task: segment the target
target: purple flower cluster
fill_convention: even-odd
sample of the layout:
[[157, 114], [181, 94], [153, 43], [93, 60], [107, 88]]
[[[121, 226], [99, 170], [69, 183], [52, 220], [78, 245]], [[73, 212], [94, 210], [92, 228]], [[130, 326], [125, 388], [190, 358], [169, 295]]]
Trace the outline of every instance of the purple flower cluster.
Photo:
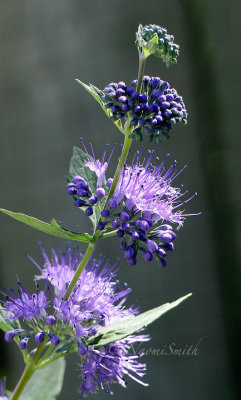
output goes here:
[[126, 386], [125, 376], [128, 376], [144, 386], [148, 386], [148, 384], [143, 382], [139, 379], [145, 375], [146, 365], [138, 362], [138, 358], [143, 354], [131, 354], [131, 350], [132, 346], [139, 342], [144, 342], [149, 340], [148, 335], [133, 335], [109, 345], [100, 347], [98, 350], [92, 347], [80, 349], [83, 356], [83, 363], [81, 367], [83, 381], [81, 391], [81, 397], [88, 392], [95, 392], [99, 389], [101, 389], [108, 393], [113, 394], [110, 385], [114, 383], [118, 383], [124, 387]]
[[169, 82], [163, 81], [158, 77], [154, 77], [144, 76], [142, 84], [142, 91], [140, 95], [136, 90], [137, 86], [137, 80], [132, 81], [132, 87], [128, 87], [124, 82], [115, 83], [111, 83], [103, 90], [104, 94], [102, 100], [110, 111], [111, 118], [115, 120], [122, 120], [123, 124], [131, 116], [131, 124], [134, 128], [131, 135], [136, 137], [137, 140], [142, 140], [142, 131], [148, 133], [150, 142], [155, 137], [157, 142], [161, 141], [162, 136], [169, 137], [169, 132], [173, 124], [180, 122], [186, 124], [187, 120], [187, 112], [182, 98], [174, 88], [170, 88]]
[[[150, 261], [155, 257], [163, 267], [167, 264], [165, 258], [168, 251], [172, 251], [174, 248], [173, 241], [177, 238], [170, 223], [176, 223], [180, 226], [183, 224], [184, 216], [178, 208], [190, 199], [183, 202], [179, 201], [185, 193], [181, 193], [181, 187], [177, 188], [172, 187], [172, 182], [180, 172], [175, 171], [176, 163], [172, 164], [165, 172], [164, 165], [165, 160], [161, 163], [157, 162], [155, 167], [151, 166], [151, 161], [153, 154], [152, 152], [144, 163], [140, 163], [140, 153], [137, 157], [136, 161], [132, 163], [131, 167], [125, 167], [122, 172], [119, 182], [113, 196], [108, 203], [108, 209], [103, 210], [101, 214], [105, 221], [104, 224], [111, 224], [114, 229], [117, 229], [117, 236], [121, 238], [120, 248], [124, 251], [124, 255], [130, 265], [136, 264], [136, 257], [139, 250], [143, 253], [143, 256], [146, 261]], [[154, 227], [159, 223], [158, 229]]]
[[97, 204], [99, 200], [105, 196], [105, 192], [104, 188], [97, 188], [96, 193], [93, 195], [89, 186], [85, 179], [80, 176], [74, 176], [72, 182], [67, 183], [67, 190], [68, 194], [73, 196], [75, 200], [74, 205], [77, 207], [86, 207], [85, 212], [87, 216], [91, 216], [93, 213], [93, 205]]
[[[185, 217], [193, 214], [184, 214], [180, 208], [192, 199], [196, 194], [185, 200], [182, 199], [188, 192], [182, 192], [182, 185], [176, 189], [173, 185], [173, 180], [184, 170], [176, 171], [176, 161], [169, 168], [165, 169], [165, 164], [169, 154], [161, 164], [157, 158], [154, 167], [151, 163], [153, 159], [153, 152], [149, 152], [148, 158], [141, 163], [141, 151], [135, 155], [130, 167], [126, 165], [123, 169], [118, 183], [113, 195], [109, 200], [106, 208], [102, 209], [101, 214], [101, 218], [97, 226], [98, 230], [103, 231], [115, 229], [118, 237], [121, 238], [120, 249], [123, 250], [125, 257], [130, 265], [135, 265], [137, 261], [136, 257], [139, 250], [143, 254], [144, 260], [150, 261], [154, 258], [164, 267], [166, 264], [166, 259], [167, 252], [174, 250], [174, 242], [176, 237], [171, 224], [177, 224], [179, 228], [183, 224]], [[88, 163], [89, 168], [99, 176], [98, 165], [94, 160]]]
[[[93, 388], [99, 387], [103, 388], [116, 380], [120, 383], [124, 382], [123, 374], [132, 375], [127, 372], [133, 366], [132, 371], [141, 376], [140, 370], [145, 371], [145, 366], [134, 361], [133, 355], [128, 356], [128, 344], [148, 340], [149, 336], [141, 335], [128, 337], [122, 342], [117, 342], [109, 346], [103, 351], [88, 346], [87, 342], [89, 338], [97, 334], [99, 328], [118, 322], [122, 319], [138, 313], [138, 309], [134, 305], [127, 308], [124, 305], [127, 296], [131, 291], [126, 284], [118, 290], [119, 282], [113, 280], [118, 269], [115, 263], [112, 267], [102, 258], [89, 260], [68, 300], [65, 299], [68, 286], [82, 258], [76, 250], [72, 251], [68, 246], [64, 253], [52, 251], [51, 260], [47, 255], [44, 249], [42, 249], [42, 266], [31, 259], [40, 271], [40, 275], [36, 276], [36, 280], [45, 280], [44, 289], [40, 290], [36, 283], [36, 293], [30, 294], [19, 281], [19, 288], [17, 292], [12, 289], [1, 293], [5, 296], [5, 300], [1, 300], [6, 320], [12, 320], [23, 319], [29, 329], [16, 329], [9, 331], [5, 334], [5, 341], [10, 342], [16, 336], [20, 338], [19, 345], [22, 350], [26, 348], [31, 337], [39, 345], [47, 336], [53, 346], [72, 344], [76, 352], [83, 356], [81, 369], [83, 376], [82, 392], [94, 391]], [[93, 359], [98, 353], [102, 353], [100, 363], [94, 363]], [[112, 346], [120, 352], [116, 355], [107, 353]], [[106, 369], [111, 363], [114, 368], [111, 376]], [[94, 375], [98, 376], [98, 382], [93, 377]]]

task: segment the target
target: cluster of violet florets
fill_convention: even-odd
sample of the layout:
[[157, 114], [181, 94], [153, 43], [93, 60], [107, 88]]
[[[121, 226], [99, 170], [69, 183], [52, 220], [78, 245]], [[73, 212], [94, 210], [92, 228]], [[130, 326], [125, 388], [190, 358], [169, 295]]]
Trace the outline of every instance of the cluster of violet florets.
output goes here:
[[131, 116], [132, 118], [130, 124], [135, 128], [131, 135], [136, 137], [137, 139], [142, 140], [142, 132], [145, 131], [151, 140], [155, 137], [157, 141], [161, 141], [162, 135], [168, 137], [169, 132], [173, 124], [180, 122], [186, 124], [187, 120], [187, 112], [182, 98], [174, 88], [170, 88], [169, 82], [163, 81], [158, 77], [154, 77], [144, 76], [142, 83], [142, 90], [140, 95], [137, 91], [137, 80], [132, 81], [132, 87], [128, 87], [124, 82], [115, 83], [111, 83], [103, 90], [104, 94], [101, 98], [108, 110], [109, 108], [111, 118], [115, 120], [122, 120], [124, 122]]
[[[182, 226], [186, 216], [192, 214], [185, 214], [180, 208], [192, 199], [196, 194], [184, 200], [183, 199], [187, 192], [182, 192], [182, 185], [177, 188], [173, 187], [173, 181], [184, 169], [176, 171], [176, 160], [169, 168], [165, 169], [165, 164], [169, 156], [168, 154], [163, 162], [159, 162], [159, 158], [155, 160], [155, 167], [152, 163], [154, 152], [149, 152], [148, 156], [146, 160], [141, 161], [142, 152], [138, 152], [134, 157], [131, 166], [125, 165], [121, 173], [119, 181], [115, 190], [105, 207], [100, 213], [101, 219], [97, 225], [97, 230], [103, 231], [107, 231], [112, 229], [116, 230], [116, 234], [121, 240], [119, 248], [124, 251], [124, 256], [127, 260], [129, 265], [135, 265], [137, 262], [137, 252], [141, 252], [145, 261], [151, 261], [154, 257], [162, 267], [166, 266], [166, 259], [167, 252], [174, 250], [174, 242], [176, 238], [176, 234], [174, 228], [171, 224], [175, 224], [178, 228]], [[85, 146], [84, 147], [89, 160], [84, 165], [95, 173], [97, 178], [97, 183], [102, 184], [109, 162], [104, 162], [106, 148], [100, 162], [95, 157], [91, 158]], [[72, 192], [72, 186], [75, 182], [82, 181], [81, 176], [75, 176], [71, 182], [67, 184], [68, 193], [74, 196]], [[75, 205], [78, 207], [86, 206], [86, 200], [83, 198], [75, 200]], [[106, 183], [106, 187], [110, 189], [113, 179], [109, 178]], [[97, 187], [96, 194], [100, 190], [105, 190]], [[77, 196], [80, 192], [77, 189]], [[93, 214], [93, 204], [91, 207]]]
[[40, 290], [39, 284], [36, 284], [36, 292], [32, 294], [27, 291], [22, 284], [18, 282], [19, 289], [16, 293], [13, 289], [1, 293], [5, 295], [5, 300], [1, 300], [6, 320], [14, 321], [18, 319], [22, 320], [27, 327], [23, 329], [14, 329], [5, 333], [5, 341], [11, 342], [15, 337], [19, 338], [19, 345], [22, 350], [26, 349], [31, 338], [37, 345], [47, 339], [53, 347], [69, 344], [80, 356], [80, 368], [82, 379], [81, 394], [83, 395], [87, 392], [95, 392], [99, 388], [111, 392], [110, 384], [117, 382], [125, 386], [124, 375], [128, 375], [141, 383], [132, 373], [142, 377], [145, 373], [145, 366], [137, 361], [138, 355], [133, 354], [130, 349], [133, 344], [150, 340], [149, 335], [133, 335], [109, 345], [96, 348], [92, 345], [88, 345], [88, 339], [94, 337], [102, 327], [119, 322], [123, 319], [139, 313], [138, 309], [133, 305], [128, 308], [124, 306], [127, 296], [131, 290], [126, 284], [118, 291], [119, 281], [113, 280], [118, 270], [117, 264], [110, 266], [106, 260], [101, 257], [97, 260], [91, 259], [82, 273], [73, 291], [68, 299], [65, 298], [68, 286], [82, 258], [78, 251], [72, 250], [68, 247], [64, 253], [52, 251], [51, 260], [47, 255], [44, 249], [42, 249], [42, 267], [30, 257], [41, 273], [34, 278], [44, 281], [44, 289]]

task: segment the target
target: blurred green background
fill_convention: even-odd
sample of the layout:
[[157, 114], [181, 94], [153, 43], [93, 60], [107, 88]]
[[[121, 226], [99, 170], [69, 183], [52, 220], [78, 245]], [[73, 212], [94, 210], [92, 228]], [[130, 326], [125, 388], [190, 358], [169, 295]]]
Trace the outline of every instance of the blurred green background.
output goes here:
[[[140, 259], [136, 267], [127, 266], [125, 260], [121, 259], [122, 268], [118, 277], [133, 288], [130, 301], [136, 299], [143, 311], [192, 292], [191, 299], [153, 324], [149, 329], [152, 339], [149, 347], [159, 349], [174, 343], [176, 348], [198, 344], [199, 355], [193, 356], [146, 356], [148, 389], [130, 381], [126, 391], [116, 385], [114, 389], [116, 399], [208, 400], [239, 399], [240, 327], [240, 253], [238, 249], [240, 194], [239, 174], [240, 150], [238, 86], [239, 70], [239, 19], [240, 3], [227, 1], [165, 0], [99, 0], [1, 1], [0, 26], [0, 107], [1, 111], [0, 126], [1, 137], [0, 162], [1, 207], [26, 213], [48, 222], [53, 216], [64, 227], [84, 232], [90, 229], [89, 221], [75, 208], [65, 189], [66, 177], [73, 145], [80, 146], [79, 137], [92, 142], [99, 156], [106, 143], [122, 143], [122, 136], [90, 96], [74, 81], [75, 77], [102, 88], [112, 81], [130, 82], [137, 76], [138, 56], [134, 43], [137, 25], [153, 23], [166, 27], [181, 47], [178, 64], [167, 69], [159, 60], [152, 58], [147, 61], [146, 74], [168, 80], [183, 96], [189, 115], [188, 126], [175, 126], [171, 133], [171, 139], [158, 146], [143, 141], [144, 149], [154, 148], [161, 159], [169, 152], [181, 168], [187, 162], [188, 168], [178, 179], [191, 193], [197, 191], [199, 196], [186, 207], [188, 212], [202, 211], [202, 216], [188, 218], [178, 235], [175, 252], [169, 256], [167, 269], [161, 270], [155, 263], [147, 264]], [[37, 259], [39, 254], [38, 241], [47, 249], [58, 246], [64, 250], [67, 241], [48, 236], [1, 215], [0, 250], [0, 287], [14, 287], [17, 273], [28, 289], [33, 288], [32, 279], [35, 268], [26, 257], [26, 253]], [[13, 344], [5, 344], [0, 333], [0, 375], [8, 375], [8, 388], [13, 389], [22, 371], [22, 361]], [[76, 399], [79, 377], [76, 357], [69, 357], [64, 386], [60, 399]], [[98, 251], [108, 255], [111, 261], [121, 256], [116, 238], [98, 244]], [[117, 156], [117, 151], [107, 175], [112, 176]], [[131, 153], [141, 146], [134, 143]], [[97, 398], [104, 399], [107, 395], [101, 392]]]

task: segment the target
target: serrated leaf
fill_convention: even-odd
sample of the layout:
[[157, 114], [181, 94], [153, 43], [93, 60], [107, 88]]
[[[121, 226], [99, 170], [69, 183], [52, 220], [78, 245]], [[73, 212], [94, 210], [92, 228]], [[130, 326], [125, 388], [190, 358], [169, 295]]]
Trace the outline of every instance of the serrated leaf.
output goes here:
[[128, 336], [134, 333], [147, 326], [153, 322], [167, 312], [176, 307], [186, 299], [191, 296], [191, 293], [171, 303], [167, 303], [165, 304], [138, 315], [129, 317], [118, 323], [102, 328], [98, 332], [98, 334], [91, 338], [87, 341], [88, 345], [94, 345], [95, 347], [99, 347], [123, 339]]
[[52, 220], [50, 224], [42, 221], [34, 217], [29, 216], [22, 213], [18, 213], [14, 212], [4, 209], [0, 209], [0, 211], [19, 221], [24, 223], [36, 229], [46, 233], [66, 239], [80, 241], [88, 243], [91, 242], [91, 236], [86, 233], [76, 233], [63, 228], [57, 223], [55, 219]]
[[90, 160], [89, 159], [86, 153], [81, 149], [77, 147], [73, 147], [73, 154], [70, 161], [69, 176], [70, 180], [72, 180], [74, 176], [79, 175], [85, 179], [88, 183], [92, 192], [95, 192], [97, 184], [97, 178], [96, 174], [87, 167], [86, 168], [85, 163]]
[[78, 79], [75, 80], [82, 86], [82, 87], [86, 89], [88, 93], [90, 93], [94, 99], [98, 102], [109, 118], [110, 116], [110, 111], [105, 107], [105, 103], [102, 101], [101, 97], [104, 96], [104, 92], [99, 89], [93, 85], [92, 84], [88, 85], [84, 83]]
[[64, 358], [61, 358], [42, 369], [36, 370], [30, 379], [23, 392], [19, 398], [19, 400], [55, 400], [61, 391], [63, 383], [65, 369], [66, 363]]
[[[110, 109], [106, 108], [105, 102], [102, 99], [103, 95], [104, 97], [104, 92], [99, 89], [93, 85], [92, 84], [88, 85], [84, 83], [78, 79], [75, 80], [82, 86], [82, 87], [86, 89], [88, 93], [90, 93], [93, 98], [99, 103], [101, 107], [104, 111], [106, 115], [110, 118], [111, 118], [111, 113]], [[113, 121], [118, 128], [123, 134], [124, 132], [120, 120], [116, 120], [118, 121]]]

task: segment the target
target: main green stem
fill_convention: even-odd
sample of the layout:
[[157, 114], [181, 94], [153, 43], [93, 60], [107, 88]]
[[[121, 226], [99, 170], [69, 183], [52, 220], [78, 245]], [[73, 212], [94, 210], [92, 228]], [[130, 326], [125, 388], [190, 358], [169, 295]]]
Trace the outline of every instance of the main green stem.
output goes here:
[[89, 243], [88, 248], [87, 248], [85, 253], [77, 270], [68, 288], [65, 300], [68, 300], [72, 291], [76, 284], [79, 278], [91, 255], [95, 247], [95, 243]]
[[[128, 155], [132, 140], [129, 136], [133, 129], [130, 123], [132, 118], [130, 114], [125, 126], [125, 138], [124, 143], [121, 154], [115, 173], [112, 185], [103, 208], [105, 209], [108, 205], [110, 199], [114, 193], [118, 183], [120, 176], [122, 170], [125, 164]], [[65, 299], [68, 300], [72, 291], [76, 284], [81, 274], [93, 252], [97, 241], [102, 232], [95, 232], [93, 238], [94, 238], [93, 242], [89, 243], [88, 247], [78, 268], [68, 288], [67, 293]], [[139, 54], [139, 66], [138, 75], [137, 92], [141, 94], [142, 83], [146, 58], [141, 54]]]
[[[117, 167], [112, 185], [106, 201], [105, 204], [104, 209], [107, 205], [109, 200], [114, 193], [120, 177], [120, 175], [126, 161], [128, 154], [132, 141], [132, 140], [129, 136], [133, 129], [131, 125], [130, 124], [131, 118], [130, 116], [126, 123], [125, 130], [125, 139], [120, 159]], [[139, 94], [141, 93], [142, 83], [144, 72], [146, 58], [140, 53], [139, 56], [139, 65], [138, 76], [137, 91]]]
[[144, 72], [145, 64], [146, 60], [145, 56], [141, 53], [139, 53], [139, 65], [138, 78], [137, 91], [139, 94], [141, 93], [142, 83]]
[[113, 182], [111, 187], [107, 198], [105, 204], [104, 208], [106, 208], [107, 205], [109, 200], [112, 196], [114, 193], [118, 183], [120, 176], [122, 170], [126, 161], [128, 154], [132, 141], [132, 140], [133, 139], [129, 138], [130, 128], [131, 127], [128, 127], [127, 132], [125, 135], [125, 139], [124, 144], [122, 150], [121, 156], [114, 176]]
[[[121, 171], [126, 161], [126, 160], [132, 140], [128, 136], [129, 132], [128, 130], [128, 134], [125, 135], [125, 140], [122, 151], [120, 159], [116, 170], [113, 182], [104, 207], [105, 208], [110, 198], [113, 194], [115, 190], [118, 183]], [[91, 255], [92, 254], [96, 244], [97, 239], [98, 241], [98, 236], [97, 234], [95, 241], [96, 242], [89, 243], [88, 247], [76, 272], [68, 288], [65, 299], [68, 300], [72, 291], [76, 284]]]
[[48, 337], [46, 336], [45, 340], [40, 344], [38, 348], [31, 361], [27, 364], [23, 373], [16, 387], [12, 396], [11, 400], [15, 400], [19, 399], [20, 396], [29, 380], [33, 374], [36, 369], [37, 363], [39, 359]]

